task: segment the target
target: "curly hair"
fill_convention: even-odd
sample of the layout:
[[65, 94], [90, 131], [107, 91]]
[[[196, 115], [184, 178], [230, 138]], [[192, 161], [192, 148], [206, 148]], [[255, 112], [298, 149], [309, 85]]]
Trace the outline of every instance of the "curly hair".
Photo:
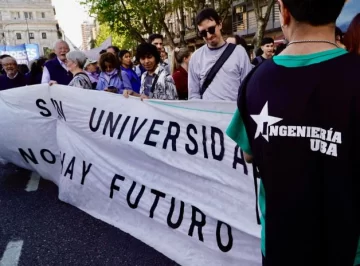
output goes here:
[[136, 60], [140, 62], [140, 58], [144, 58], [150, 55], [154, 56], [157, 64], [160, 62], [161, 58], [160, 59], [160, 54], [157, 49], [156, 46], [153, 45], [148, 43], [143, 43], [139, 45], [138, 46], [136, 52]]
[[113, 54], [108, 52], [101, 54], [99, 61], [99, 64], [101, 71], [105, 72], [106, 67], [105, 63], [109, 63], [112, 66], [117, 69], [119, 68], [119, 61], [117, 57]]

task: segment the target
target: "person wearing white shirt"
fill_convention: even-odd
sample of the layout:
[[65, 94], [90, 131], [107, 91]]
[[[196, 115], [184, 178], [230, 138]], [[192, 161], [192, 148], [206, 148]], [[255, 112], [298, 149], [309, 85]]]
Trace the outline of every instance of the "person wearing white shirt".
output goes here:
[[54, 59], [46, 62], [43, 70], [43, 74], [41, 83], [49, 83], [52, 81], [56, 81], [58, 84], [67, 85], [69, 84], [73, 77], [71, 73], [68, 70], [65, 63], [66, 61], [66, 54], [70, 51], [69, 46], [66, 42], [62, 40], [58, 40], [54, 46], [54, 51], [57, 57]]

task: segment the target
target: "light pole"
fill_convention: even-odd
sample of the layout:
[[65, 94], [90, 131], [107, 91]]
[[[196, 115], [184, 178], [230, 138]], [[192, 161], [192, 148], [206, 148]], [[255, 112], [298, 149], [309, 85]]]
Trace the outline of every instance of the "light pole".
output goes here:
[[31, 43], [30, 39], [30, 35], [28, 23], [27, 17], [25, 15], [25, 19], [27, 27], [28, 39], [29, 45]]
[[8, 24], [2, 25], [3, 31], [3, 44], [6, 45], [7, 45], [7, 41], [8, 41], [10, 46], [10, 39], [11, 41], [10, 36], [10, 32], [8, 29], [8, 35], [6, 39], [5, 35], [6, 27], [13, 24], [10, 24], [12, 23]]

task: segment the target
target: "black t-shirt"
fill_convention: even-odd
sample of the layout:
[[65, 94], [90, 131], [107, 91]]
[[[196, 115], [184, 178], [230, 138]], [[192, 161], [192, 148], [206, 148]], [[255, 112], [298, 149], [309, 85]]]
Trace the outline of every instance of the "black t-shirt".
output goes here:
[[265, 60], [265, 58], [261, 56], [259, 56], [255, 57], [252, 61], [251, 64], [255, 65], [255, 66], [262, 63], [263, 62], [267, 60], [266, 58]]
[[333, 265], [342, 266], [353, 265], [359, 236], [360, 222], [359, 218], [360, 210], [359, 198], [360, 193], [360, 78], [358, 73], [360, 68], [360, 58], [354, 55], [347, 54], [325, 62], [304, 67], [290, 68], [276, 65], [272, 60], [266, 60], [254, 73], [240, 97], [239, 108], [246, 127], [255, 162], [259, 169], [266, 191], [266, 255], [267, 263], [272, 266], [293, 265]]

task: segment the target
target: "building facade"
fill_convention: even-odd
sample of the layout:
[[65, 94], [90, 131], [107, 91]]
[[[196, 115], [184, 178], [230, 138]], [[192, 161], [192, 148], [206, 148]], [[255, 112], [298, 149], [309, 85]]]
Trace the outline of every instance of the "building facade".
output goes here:
[[[202, 38], [198, 37], [197, 25], [196, 25], [195, 21], [198, 11], [191, 9], [193, 8], [184, 7], [184, 13], [185, 29], [182, 29], [180, 18], [180, 13], [178, 10], [171, 12], [167, 13], [165, 17], [165, 21], [172, 36], [175, 45], [180, 45], [180, 33], [182, 30], [185, 34], [184, 38], [187, 46], [193, 50], [195, 50], [205, 44]], [[230, 11], [223, 17], [222, 26], [222, 33], [225, 39], [232, 34], [232, 26], [231, 13]], [[218, 9], [219, 5], [218, 0], [215, 1], [215, 9]], [[161, 33], [165, 36], [165, 30]], [[211, 6], [209, 4], [205, 6]]]
[[0, 45], [17, 45], [26, 43], [38, 44], [41, 56], [50, 49], [52, 49], [55, 42], [62, 37], [60, 28], [56, 19], [55, 18], [55, 10], [52, 4], [51, 0], [0, 0]]
[[[235, 34], [239, 35], [247, 39], [250, 43], [256, 32], [257, 28], [257, 24], [256, 19], [254, 8], [251, 0], [233, 0], [232, 21], [234, 35]], [[283, 39], [283, 34], [281, 29], [280, 20], [280, 16], [279, 9], [277, 1], [272, 9], [269, 20], [266, 29], [265, 37], [271, 37], [276, 40], [280, 40]], [[263, 15], [266, 11], [267, 7], [267, 0], [262, 0], [260, 4], [262, 7]]]
[[94, 23], [91, 23], [87, 21], [85, 21], [85, 22], [81, 24], [82, 40], [82, 50], [86, 51], [91, 49], [91, 42], [95, 40], [96, 38], [96, 27]]

